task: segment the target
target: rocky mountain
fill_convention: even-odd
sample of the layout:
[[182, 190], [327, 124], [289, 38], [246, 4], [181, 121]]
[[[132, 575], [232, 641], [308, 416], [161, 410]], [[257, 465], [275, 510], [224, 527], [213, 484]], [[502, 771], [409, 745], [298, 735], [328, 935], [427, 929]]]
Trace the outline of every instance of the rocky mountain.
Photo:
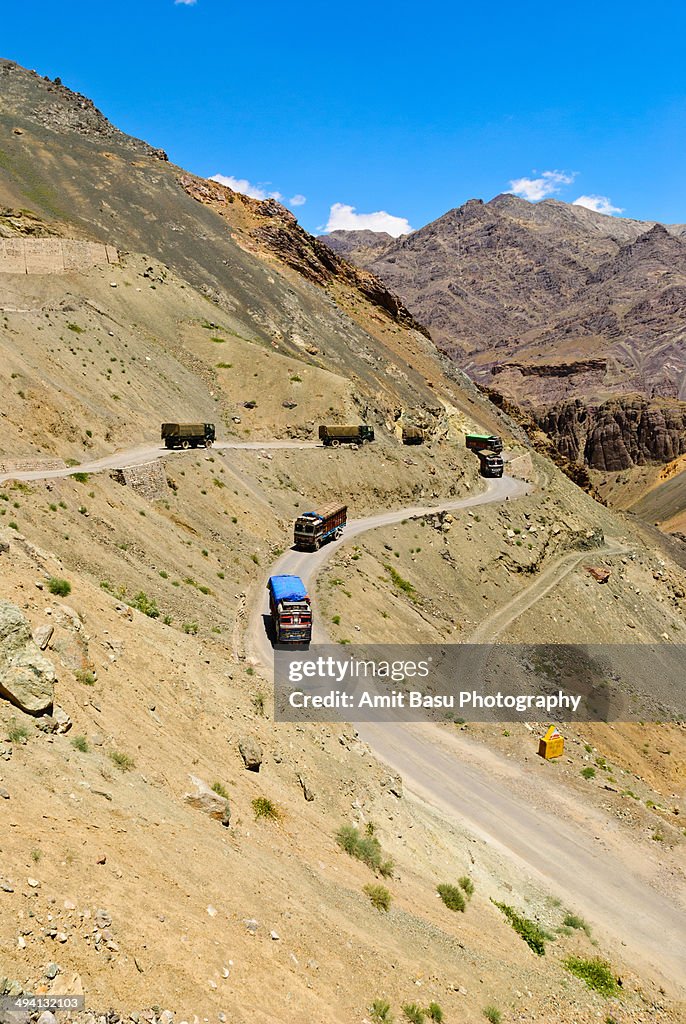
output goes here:
[[[480, 383], [530, 411], [563, 452], [594, 468], [624, 468], [652, 460], [667, 461], [686, 444], [682, 426], [686, 413], [686, 228], [612, 217], [550, 199], [534, 205], [508, 194], [486, 203], [474, 199], [410, 235], [391, 241], [380, 237], [375, 245], [366, 235], [356, 246], [353, 232], [338, 232], [332, 244], [383, 279], [430, 329], [437, 346]], [[643, 441], [635, 444], [636, 398], [645, 404], [660, 400], [655, 437], [648, 437], [655, 416], [642, 413]], [[668, 443], [659, 425], [666, 410], [672, 436]], [[579, 415], [585, 422], [583, 444], [578, 440]]]
[[[338, 495], [348, 500], [351, 519], [383, 512], [384, 529], [349, 537], [312, 585], [317, 624], [338, 642], [468, 642], [478, 626], [515, 641], [659, 642], [684, 631], [686, 576], [671, 543], [595, 502], [531, 447], [518, 423], [495, 406], [433, 344], [392, 290], [302, 231], [283, 207], [251, 200], [176, 168], [161, 152], [119, 133], [86, 99], [8, 61], [0, 63], [0, 377], [3, 389], [0, 447], [0, 947], [0, 995], [84, 993], [87, 1011], [71, 1016], [76, 1024], [193, 1021], [347, 1024], [432, 1007], [431, 1019], [482, 1021], [486, 1007], [529, 1021], [544, 1019], [561, 992], [570, 1021], [597, 1023], [600, 997], [566, 967], [569, 957], [604, 958], [621, 981], [608, 1005], [617, 1018], [679, 1024], [685, 1005], [663, 946], [663, 916], [645, 941], [639, 910], [668, 894], [667, 914], [681, 915], [683, 730], [677, 725], [569, 724], [565, 757], [555, 768], [537, 756], [537, 725], [435, 727], [451, 775], [457, 751], [479, 782], [479, 799], [460, 800], [454, 813], [379, 758], [351, 724], [274, 722], [270, 661], [263, 659], [266, 578], [291, 553], [294, 517]], [[594, 874], [582, 902], [573, 870], [562, 902], [539, 863], [541, 822], [550, 842], [591, 815], [594, 828], [573, 831], [562, 862], [582, 851], [586, 873], [614, 864], [633, 899], [600, 902]], [[491, 503], [462, 435], [473, 427], [504, 435], [510, 468], [530, 485], [502, 481], [511, 500]], [[178, 419], [217, 423], [215, 448], [168, 452], [160, 446], [160, 422]], [[315, 446], [318, 422], [371, 421], [377, 440], [359, 451]], [[548, 937], [547, 956], [536, 957], [497, 902]], [[427, 443], [408, 449], [399, 442], [403, 422], [425, 426]], [[465, 895], [458, 914], [437, 897], [442, 883]], [[476, 805], [493, 807], [494, 826], [467, 817]], [[468, 504], [453, 515], [431, 511], [455, 497]], [[601, 587], [585, 569], [605, 565], [611, 578]], [[531, 806], [532, 831], [521, 837], [517, 818]]]

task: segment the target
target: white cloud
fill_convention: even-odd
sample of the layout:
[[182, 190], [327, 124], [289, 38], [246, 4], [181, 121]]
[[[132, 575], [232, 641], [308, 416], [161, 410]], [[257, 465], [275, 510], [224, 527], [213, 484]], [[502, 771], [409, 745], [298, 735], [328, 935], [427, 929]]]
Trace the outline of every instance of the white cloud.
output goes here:
[[174, 0], [175, 5], [184, 5], [191, 6], [196, 4], [198, 0]]
[[297, 207], [301, 206], [305, 204], [307, 200], [305, 196], [301, 194], [297, 194], [288, 199], [288, 204], [293, 207]]
[[414, 231], [407, 219], [391, 215], [383, 210], [366, 214], [359, 214], [355, 212], [355, 207], [340, 203], [336, 203], [331, 206], [328, 223], [324, 229], [326, 233], [337, 230], [369, 230], [379, 232], [386, 232], [395, 237]]
[[270, 198], [280, 201], [283, 197], [281, 193], [277, 191], [266, 191], [261, 185], [255, 185], [246, 179], [238, 179], [234, 177], [220, 174], [214, 174], [209, 180], [215, 181], [236, 191], [256, 199], [262, 200]]
[[583, 195], [574, 200], [573, 205], [577, 205], [601, 214], [607, 215], [611, 215], [623, 213], [624, 209], [613, 205], [608, 197], [596, 195]]
[[518, 178], [510, 181], [511, 194], [517, 195], [531, 202], [535, 202], [558, 193], [562, 186], [571, 184], [576, 176], [576, 172], [570, 173], [554, 170], [552, 171], [545, 171], [536, 178]]

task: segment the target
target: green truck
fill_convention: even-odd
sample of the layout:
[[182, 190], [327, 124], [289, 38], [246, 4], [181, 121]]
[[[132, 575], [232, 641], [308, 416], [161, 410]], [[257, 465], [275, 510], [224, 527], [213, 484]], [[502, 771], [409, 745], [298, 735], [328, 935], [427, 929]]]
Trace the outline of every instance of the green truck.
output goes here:
[[215, 440], [215, 425], [211, 423], [163, 423], [161, 427], [161, 438], [167, 449], [180, 448], [184, 449], [202, 447], [210, 447]]
[[502, 452], [503, 448], [503, 443], [501, 437], [494, 435], [466, 434], [466, 448], [473, 451], [477, 451], [488, 449], [493, 452], [498, 453]]
[[365, 424], [358, 425], [320, 425], [318, 432], [319, 438], [325, 446], [337, 447], [343, 444], [350, 444], [359, 447], [365, 442], [374, 441], [374, 428]]

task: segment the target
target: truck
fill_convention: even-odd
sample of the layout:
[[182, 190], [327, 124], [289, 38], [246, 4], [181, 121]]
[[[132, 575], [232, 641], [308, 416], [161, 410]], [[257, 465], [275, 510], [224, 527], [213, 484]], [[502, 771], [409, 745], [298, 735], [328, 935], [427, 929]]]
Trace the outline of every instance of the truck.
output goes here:
[[352, 444], [359, 447], [365, 442], [374, 441], [374, 428], [366, 424], [358, 425], [320, 425], [318, 432], [319, 438], [325, 446], [337, 447], [342, 443]]
[[177, 448], [195, 448], [199, 446], [210, 447], [215, 439], [215, 425], [211, 423], [162, 423], [161, 428], [161, 438], [168, 449]]
[[422, 444], [426, 438], [424, 432], [421, 428], [414, 426], [403, 426], [402, 431], [402, 443], [406, 445]]
[[341, 538], [347, 519], [347, 506], [335, 501], [327, 504], [314, 511], [304, 513], [297, 518], [294, 525], [294, 546], [300, 550], [317, 551], [325, 541]]
[[501, 437], [494, 435], [466, 434], [466, 448], [477, 452], [483, 449], [488, 449], [492, 452], [497, 453], [501, 453], [503, 449], [503, 443]]
[[477, 452], [480, 462], [480, 474], [484, 477], [498, 478], [503, 476], [504, 466], [502, 455], [492, 450], [485, 449], [481, 449]]
[[310, 598], [303, 582], [300, 577], [293, 575], [277, 575], [269, 578], [267, 586], [271, 619], [275, 641], [277, 643], [309, 645], [312, 633], [312, 615]]

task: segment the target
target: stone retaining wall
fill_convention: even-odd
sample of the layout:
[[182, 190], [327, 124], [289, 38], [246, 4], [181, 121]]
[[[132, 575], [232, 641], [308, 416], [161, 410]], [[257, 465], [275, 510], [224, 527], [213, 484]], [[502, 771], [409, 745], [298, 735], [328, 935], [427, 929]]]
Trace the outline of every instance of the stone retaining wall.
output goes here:
[[119, 255], [115, 247], [96, 242], [56, 238], [0, 238], [0, 273], [25, 274], [50, 274], [84, 270], [100, 265], [111, 265], [119, 263]]

